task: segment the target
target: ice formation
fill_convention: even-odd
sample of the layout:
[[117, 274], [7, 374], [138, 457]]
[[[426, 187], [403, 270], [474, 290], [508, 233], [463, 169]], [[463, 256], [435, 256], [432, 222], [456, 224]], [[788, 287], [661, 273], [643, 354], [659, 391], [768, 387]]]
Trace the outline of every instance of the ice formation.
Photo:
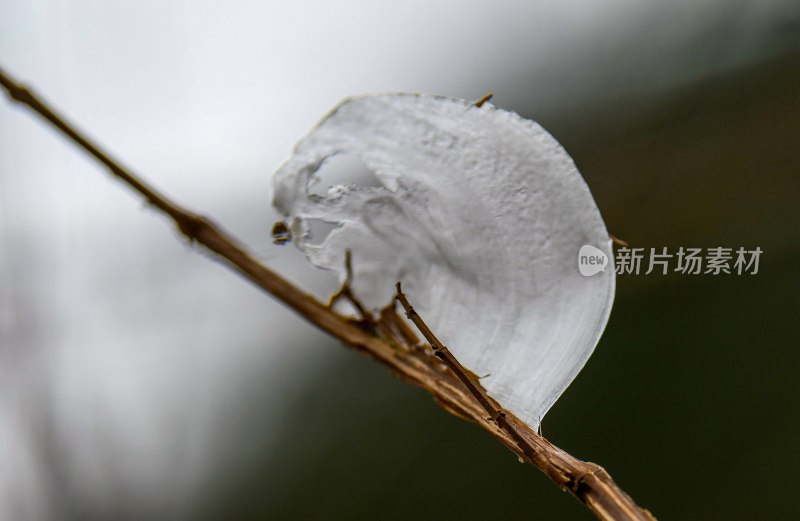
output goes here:
[[[535, 427], [587, 361], [602, 334], [612, 306], [615, 283], [614, 264], [591, 276], [582, 276], [578, 269], [578, 252], [584, 244], [594, 246], [613, 259], [609, 235], [590, 191], [567, 153], [554, 138], [534, 122], [486, 103], [479, 108], [464, 100], [412, 94], [380, 94], [349, 98], [336, 107], [311, 133], [296, 145], [294, 153], [274, 174], [274, 205], [285, 217], [295, 242], [314, 266], [333, 271], [343, 281], [345, 250], [352, 251], [354, 277], [352, 290], [367, 307], [377, 310], [392, 301], [395, 281], [401, 281], [409, 298], [430, 326], [465, 366], [483, 377], [480, 382], [501, 405]], [[357, 157], [373, 171], [383, 186], [363, 187], [336, 184], [320, 197], [309, 189], [324, 161], [341, 153]], [[320, 244], [311, 241], [309, 224], [321, 221], [336, 226]]]

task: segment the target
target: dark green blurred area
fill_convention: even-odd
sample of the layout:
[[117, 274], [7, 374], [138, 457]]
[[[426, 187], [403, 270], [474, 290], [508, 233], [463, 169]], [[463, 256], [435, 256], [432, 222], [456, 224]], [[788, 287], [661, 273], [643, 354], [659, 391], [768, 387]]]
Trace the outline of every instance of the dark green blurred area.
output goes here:
[[[650, 97], [614, 100], [569, 118], [540, 121], [566, 146], [586, 178], [611, 232], [638, 247], [760, 247], [764, 250], [758, 275], [619, 276], [615, 308], [604, 337], [586, 367], [544, 420], [544, 435], [574, 455], [603, 465], [623, 488], [660, 519], [797, 519], [792, 477], [799, 464], [800, 419], [797, 341], [800, 233], [800, 58], [793, 56]], [[268, 419], [274, 437], [249, 459], [246, 469], [209, 494], [208, 519], [489, 520], [509, 515], [530, 519], [592, 519], [591, 514], [532, 467], [519, 464], [514, 455], [479, 429], [444, 412], [423, 392], [396, 380], [381, 367], [333, 344], [325, 348], [338, 351], [335, 365], [296, 376], [309, 383], [283, 417]], [[506, 106], [536, 120], [539, 107]], [[504, 107], [499, 87], [496, 103]]]

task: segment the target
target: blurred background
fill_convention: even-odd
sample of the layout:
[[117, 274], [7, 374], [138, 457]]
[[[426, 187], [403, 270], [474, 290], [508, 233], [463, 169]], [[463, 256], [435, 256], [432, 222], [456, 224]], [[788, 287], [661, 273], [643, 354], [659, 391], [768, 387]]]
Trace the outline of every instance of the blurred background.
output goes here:
[[[800, 5], [795, 0], [555, 1], [326, 2], [5, 0], [0, 5], [0, 65], [36, 90], [151, 182], [178, 201], [215, 219], [237, 235], [267, 264], [322, 298], [334, 289], [335, 280], [306, 266], [296, 249], [271, 245], [270, 173], [290, 153], [293, 143], [344, 96], [375, 91], [414, 91], [477, 99], [491, 90], [494, 104], [538, 121], [561, 141], [585, 176], [611, 232], [637, 247], [762, 247], [761, 269], [756, 276], [620, 276], [614, 311], [603, 339], [586, 367], [544, 420], [544, 434], [572, 454], [604, 465], [624, 489], [661, 519], [796, 519], [790, 471], [800, 465], [798, 309], [800, 229]], [[444, 412], [423, 392], [402, 383], [371, 361], [346, 350], [184, 242], [169, 224], [22, 107], [0, 103], [0, 520], [200, 519], [484, 519], [506, 514], [539, 519], [592, 519], [587, 510], [479, 429]]]

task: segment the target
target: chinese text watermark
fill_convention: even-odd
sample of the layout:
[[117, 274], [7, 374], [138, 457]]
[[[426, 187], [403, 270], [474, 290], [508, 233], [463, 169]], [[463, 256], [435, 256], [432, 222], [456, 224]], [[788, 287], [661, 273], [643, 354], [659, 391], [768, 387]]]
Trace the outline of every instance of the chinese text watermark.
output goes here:
[[[667, 247], [657, 248], [636, 248], [622, 247], [617, 250], [615, 256], [615, 270], [618, 275], [661, 274], [676, 273], [690, 275], [708, 274], [713, 275], [727, 274], [744, 275], [756, 275], [759, 270], [760, 257], [763, 252], [759, 246], [753, 249], [722, 247], [700, 248], [680, 247], [675, 251], [670, 252]], [[585, 245], [580, 249], [578, 262], [580, 274], [590, 276], [605, 270], [608, 260], [606, 254], [593, 246]]]

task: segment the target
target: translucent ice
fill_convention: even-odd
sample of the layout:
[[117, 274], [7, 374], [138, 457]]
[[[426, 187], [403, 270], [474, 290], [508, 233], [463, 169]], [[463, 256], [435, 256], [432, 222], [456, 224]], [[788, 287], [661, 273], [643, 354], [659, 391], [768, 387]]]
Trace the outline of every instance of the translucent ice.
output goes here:
[[[395, 281], [402, 281], [407, 295], [429, 325], [465, 366], [483, 377], [480, 382], [499, 403], [534, 427], [585, 364], [605, 327], [613, 301], [615, 280], [613, 264], [591, 276], [580, 275], [577, 254], [583, 245], [593, 245], [612, 259], [610, 237], [588, 188], [566, 151], [538, 124], [487, 104], [479, 108], [463, 100], [410, 94], [365, 95], [344, 100], [296, 147], [293, 155], [274, 176], [274, 205], [287, 219], [294, 241], [314, 266], [334, 271], [343, 281], [345, 249], [352, 250], [355, 295], [368, 307], [376, 310], [391, 302]], [[309, 190], [325, 160], [340, 153], [357, 157], [373, 171], [383, 186], [334, 186], [323, 196]], [[335, 227], [321, 243], [310, 240], [310, 224], [324, 222]]]

